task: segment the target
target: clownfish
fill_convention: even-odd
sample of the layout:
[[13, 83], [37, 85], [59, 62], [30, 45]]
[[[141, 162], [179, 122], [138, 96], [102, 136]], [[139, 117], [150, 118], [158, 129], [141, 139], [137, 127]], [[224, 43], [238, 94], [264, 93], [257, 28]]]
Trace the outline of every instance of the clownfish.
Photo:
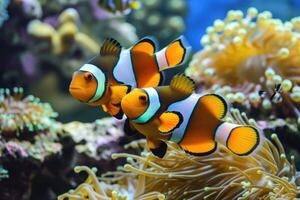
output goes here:
[[104, 111], [117, 118], [121, 119], [123, 115], [120, 105], [122, 97], [126, 95], [132, 88], [155, 87], [163, 83], [163, 79], [164, 77], [162, 71], [184, 63], [189, 56], [190, 51], [190, 47], [185, 40], [183, 36], [182, 36], [172, 42], [166, 47], [159, 51], [157, 51], [157, 46], [154, 40], [149, 37], [142, 39], [130, 48], [128, 49], [123, 49], [120, 44], [120, 43], [113, 39], [106, 39], [101, 48], [100, 54], [95, 57], [87, 63], [82, 66], [78, 71], [74, 72], [69, 88], [69, 92], [75, 99], [93, 106], [101, 106]]
[[105, 10], [111, 13], [116, 14], [125, 14], [125, 15], [130, 13], [133, 8], [135, 10], [140, 8], [141, 7], [140, 2], [139, 0], [98, 0], [98, 5]]
[[216, 94], [208, 94], [202, 95], [194, 93], [195, 82], [186, 76], [182, 74], [174, 76], [169, 86], [164, 86], [145, 88], [142, 89], [138, 88], [134, 89], [122, 99], [121, 104], [122, 109], [129, 120], [129, 128], [146, 136], [148, 148], [152, 151], [153, 154], [161, 158], [165, 155], [167, 148], [165, 141], [171, 141], [176, 143], [184, 150], [188, 153], [194, 155], [207, 155], [214, 152], [217, 148], [218, 143], [222, 144], [228, 148], [231, 152], [240, 156], [251, 154], [258, 147], [261, 142], [260, 132], [255, 128], [251, 126], [239, 125], [227, 122], [222, 120], [227, 113], [227, 104], [223, 97]]

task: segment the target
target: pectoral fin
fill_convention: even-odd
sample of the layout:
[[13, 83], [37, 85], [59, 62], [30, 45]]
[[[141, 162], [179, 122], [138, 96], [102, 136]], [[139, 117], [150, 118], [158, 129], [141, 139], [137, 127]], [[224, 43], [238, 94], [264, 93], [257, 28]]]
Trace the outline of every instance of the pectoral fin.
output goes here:
[[112, 116], [118, 119], [122, 119], [124, 114], [121, 108], [120, 104], [113, 104], [110, 102], [106, 104], [104, 104], [102, 105], [102, 109], [106, 112], [110, 114]]
[[167, 144], [165, 142], [158, 140], [156, 140], [151, 138], [147, 138], [147, 145], [151, 152], [156, 156], [160, 158], [163, 158], [166, 153], [167, 149]]
[[175, 129], [177, 127], [182, 123], [182, 115], [180, 113], [176, 112], [164, 112], [159, 118], [160, 121], [159, 130], [162, 133], [168, 133]]
[[110, 89], [111, 93], [110, 100], [112, 104], [117, 105], [115, 104], [120, 104], [121, 101], [124, 96], [130, 91], [131, 87], [127, 85], [120, 85], [116, 86], [111, 86]]

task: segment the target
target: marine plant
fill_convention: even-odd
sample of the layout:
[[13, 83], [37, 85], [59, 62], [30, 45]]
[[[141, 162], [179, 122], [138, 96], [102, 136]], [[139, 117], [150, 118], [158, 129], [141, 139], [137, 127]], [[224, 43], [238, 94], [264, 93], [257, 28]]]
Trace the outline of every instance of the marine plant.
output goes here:
[[[159, 159], [147, 151], [144, 140], [134, 141], [128, 145], [137, 149], [138, 155], [122, 153], [112, 155], [112, 159], [122, 158], [126, 158], [127, 163], [114, 172], [109, 172], [98, 178], [95, 173], [96, 169], [80, 166], [75, 168], [75, 172], [85, 172], [89, 175], [84, 183], [80, 184], [77, 188], [66, 193], [58, 197], [59, 200], [67, 199], [71, 200], [80, 199], [142, 199], [146, 200], [155, 199], [258, 199], [295, 199], [299, 193], [298, 180], [299, 175], [296, 171], [293, 155], [289, 160], [286, 155], [283, 147], [276, 134], [272, 134], [271, 140], [264, 138], [264, 142], [260, 149], [247, 157], [239, 157], [229, 152], [224, 146], [220, 146], [218, 151], [210, 155], [202, 157], [198, 157], [187, 154], [174, 143], [168, 142], [169, 150], [163, 159]], [[247, 124], [256, 125], [255, 120], [246, 118], [245, 114], [241, 114], [236, 108], [231, 110], [232, 115], [227, 119], [243, 124]]]
[[48, 103], [43, 103], [37, 98], [31, 95], [23, 98], [23, 88], [17, 88], [17, 87], [12, 90], [5, 88], [0, 89], [0, 132], [2, 137], [24, 137], [29, 136], [42, 131], [49, 130], [54, 123], [54, 119], [57, 115]]

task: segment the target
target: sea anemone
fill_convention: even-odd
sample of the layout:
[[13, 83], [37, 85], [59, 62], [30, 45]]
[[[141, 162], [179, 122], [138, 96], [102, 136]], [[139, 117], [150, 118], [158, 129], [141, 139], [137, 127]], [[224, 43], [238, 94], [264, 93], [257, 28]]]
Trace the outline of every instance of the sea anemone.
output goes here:
[[300, 61], [298, 57], [300, 50], [298, 47], [300, 40], [299, 34], [300, 28], [300, 18], [295, 18], [288, 22], [283, 23], [281, 20], [272, 18], [272, 14], [267, 11], [258, 14], [256, 8], [250, 8], [244, 18], [242, 11], [229, 11], [225, 20], [216, 20], [213, 27], [207, 27], [207, 34], [202, 37], [201, 42], [204, 48], [194, 56], [194, 58], [186, 72], [197, 81], [202, 81], [209, 85], [216, 84], [234, 86], [242, 85], [246, 83], [252, 85], [252, 89], [256, 85], [268, 80], [270, 86], [273, 83], [283, 83], [285, 91], [290, 91], [292, 88], [290, 81], [297, 85], [300, 79], [296, 77], [300, 72], [298, 68]]
[[226, 18], [222, 20], [219, 19], [215, 21], [213, 26], [207, 28], [207, 34], [202, 37], [201, 41], [203, 48], [201, 51], [195, 54], [186, 72], [190, 76], [199, 84], [199, 92], [206, 91], [222, 94], [229, 102], [246, 108], [249, 114], [257, 119], [270, 120], [280, 118], [292, 118], [293, 124], [297, 124], [300, 119], [299, 105], [300, 99], [300, 88], [298, 85], [300, 82], [300, 61], [299, 57], [300, 53], [300, 17], [294, 18], [291, 21], [283, 22], [279, 19], [272, 18], [272, 14], [267, 11], [260, 13], [254, 8], [249, 8], [246, 15], [240, 11], [229, 11]]
[[54, 121], [54, 119], [58, 114], [52, 110], [51, 106], [47, 103], [43, 103], [37, 98], [31, 95], [23, 98], [23, 88], [14, 88], [12, 91], [8, 89], [0, 89], [0, 132], [3, 137], [24, 137], [32, 135], [36, 133], [44, 131], [50, 129]]
[[[80, 185], [75, 189], [58, 197], [59, 200], [68, 199], [72, 200], [79, 199], [143, 199], [147, 200], [154, 199], [229, 199], [295, 199], [299, 193], [298, 182], [298, 174], [295, 167], [294, 160], [294, 156], [291, 156], [291, 161], [288, 160], [283, 147], [276, 134], [272, 134], [271, 141], [265, 138], [262, 147], [251, 155], [246, 157], [240, 157], [233, 154], [227, 150], [224, 146], [220, 146], [217, 152], [207, 156], [201, 157], [196, 157], [187, 154], [174, 143], [167, 142], [169, 149], [165, 157], [162, 160], [154, 156], [146, 150], [145, 144], [145, 140], [135, 141], [128, 145], [137, 149], [141, 148], [143, 152], [139, 155], [134, 155], [125, 153], [113, 154], [111, 158], [126, 158], [128, 163], [114, 172], [109, 172], [97, 178], [94, 171], [86, 167], [76, 167], [74, 171], [78, 172], [85, 171], [89, 175], [85, 182]], [[255, 121], [246, 118], [234, 109], [232, 112], [232, 117], [227, 119], [233, 120], [242, 124], [248, 124], [255, 125]]]

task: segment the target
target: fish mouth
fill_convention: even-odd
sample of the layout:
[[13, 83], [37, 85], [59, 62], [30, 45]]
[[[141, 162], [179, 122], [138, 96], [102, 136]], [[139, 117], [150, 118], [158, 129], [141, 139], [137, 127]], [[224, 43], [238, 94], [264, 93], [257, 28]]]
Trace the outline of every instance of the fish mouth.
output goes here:
[[133, 119], [137, 117], [135, 113], [133, 113], [131, 107], [132, 109], [132, 104], [129, 100], [125, 99], [122, 99], [121, 104], [121, 109], [126, 116], [130, 119]]
[[84, 96], [82, 92], [83, 91], [82, 88], [76, 87], [71, 87], [70, 86], [69, 91], [71, 95], [72, 96], [76, 99], [82, 102], [86, 102], [86, 98], [82, 97]]
[[77, 87], [70, 87], [69, 90], [81, 90], [83, 88]]

